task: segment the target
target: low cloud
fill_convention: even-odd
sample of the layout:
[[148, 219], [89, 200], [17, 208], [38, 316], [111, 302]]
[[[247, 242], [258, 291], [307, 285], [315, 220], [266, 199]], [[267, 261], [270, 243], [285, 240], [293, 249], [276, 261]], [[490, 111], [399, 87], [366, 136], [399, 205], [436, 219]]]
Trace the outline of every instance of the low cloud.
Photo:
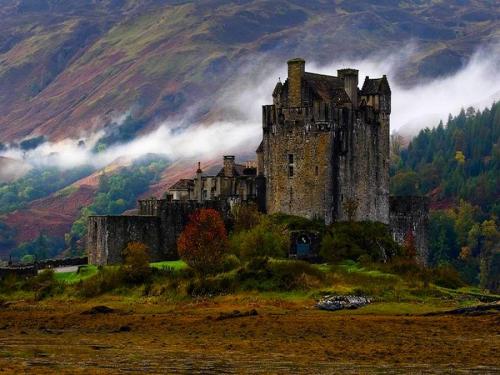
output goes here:
[[[24, 152], [16, 148], [7, 149], [1, 155], [27, 162], [35, 166], [54, 165], [65, 168], [86, 164], [102, 167], [121, 157], [136, 158], [149, 153], [160, 154], [172, 160], [183, 158], [213, 158], [227, 152], [239, 154], [252, 152], [261, 140], [261, 106], [272, 102], [271, 93], [279, 77], [283, 80], [287, 74], [286, 63], [262, 56], [249, 64], [243, 64], [232, 82], [225, 85], [217, 94], [217, 99], [210, 98], [201, 104], [211, 109], [215, 120], [199, 122], [191, 115], [181, 119], [168, 119], [155, 130], [126, 143], [112, 146], [102, 152], [94, 153], [95, 147], [105, 132], [93, 134], [84, 138], [84, 143], [69, 139], [55, 143], [46, 142], [35, 149]], [[471, 106], [482, 109], [500, 98], [500, 48], [496, 46], [479, 50], [461, 70], [449, 76], [435, 79], [410, 87], [405, 87], [394, 78], [401, 69], [410, 63], [416, 52], [416, 47], [410, 44], [407, 48], [392, 54], [376, 55], [360, 60], [337, 60], [326, 66], [307, 61], [305, 70], [335, 75], [337, 69], [347, 67], [360, 69], [360, 86], [366, 75], [373, 77], [388, 76], [392, 91], [391, 129], [403, 133], [413, 133], [422, 128], [435, 126], [441, 119], [445, 120], [450, 113], [457, 114], [461, 108]], [[196, 109], [187, 113], [197, 113]]]

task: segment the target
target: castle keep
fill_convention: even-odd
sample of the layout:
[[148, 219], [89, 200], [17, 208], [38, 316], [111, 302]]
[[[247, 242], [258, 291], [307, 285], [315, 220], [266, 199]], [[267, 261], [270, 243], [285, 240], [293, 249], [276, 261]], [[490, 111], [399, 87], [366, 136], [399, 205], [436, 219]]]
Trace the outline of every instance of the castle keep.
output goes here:
[[306, 72], [304, 59], [288, 60], [288, 79], [277, 83], [272, 94], [273, 104], [263, 106], [262, 119], [263, 138], [256, 152], [256, 160], [239, 165], [231, 155], [224, 156], [222, 168], [214, 175], [206, 175], [198, 164], [194, 179], [181, 179], [169, 188], [166, 199], [139, 201], [139, 214], [134, 216], [95, 216], [89, 218], [87, 244], [90, 262], [96, 264], [120, 263], [121, 253], [129, 241], [142, 241], [149, 247], [152, 260], [173, 259], [177, 256], [176, 240], [192, 212], [201, 207], [211, 207], [220, 211], [226, 219], [230, 216], [230, 206], [236, 202], [255, 201], [262, 212], [287, 214], [322, 220], [327, 224], [342, 220], [377, 221], [390, 225], [396, 240], [402, 243], [409, 232], [417, 239], [416, 244], [419, 260], [425, 264], [427, 256], [428, 201], [422, 197], [389, 197], [389, 155], [391, 92], [387, 78], [365, 78], [360, 90], [358, 86], [358, 71], [354, 69], [342, 69], [334, 76]]
[[278, 82], [273, 92], [273, 104], [263, 106], [263, 141], [258, 150], [258, 158], [265, 181], [265, 191], [266, 209], [268, 213], [280, 212], [307, 217], [322, 219], [328, 224], [334, 221], [347, 219], [345, 206], [349, 204], [353, 208], [354, 220], [368, 220], [389, 223], [389, 124], [391, 93], [386, 76], [376, 79], [365, 78], [362, 88], [358, 89], [358, 71], [354, 69], [339, 69], [337, 77], [305, 72], [305, 60], [295, 59], [288, 62], [288, 78], [284, 83]]

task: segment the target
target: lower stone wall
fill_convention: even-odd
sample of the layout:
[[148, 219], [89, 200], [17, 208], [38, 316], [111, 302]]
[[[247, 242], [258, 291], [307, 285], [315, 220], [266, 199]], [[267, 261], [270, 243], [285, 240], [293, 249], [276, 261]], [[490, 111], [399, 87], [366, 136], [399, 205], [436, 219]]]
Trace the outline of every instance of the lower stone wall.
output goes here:
[[428, 240], [429, 218], [429, 198], [422, 196], [391, 196], [389, 200], [390, 204], [390, 227], [393, 234], [394, 238], [398, 243], [403, 244], [407, 235], [411, 232], [414, 236], [417, 253], [417, 260], [422, 264], [427, 264], [428, 260]]
[[163, 259], [161, 250], [160, 227], [160, 221], [158, 217], [152, 216], [90, 216], [88, 222], [87, 248], [89, 263], [96, 265], [118, 264], [123, 262], [122, 253], [129, 242], [138, 241], [148, 246], [150, 254], [151, 261], [158, 261]]
[[123, 263], [122, 253], [128, 242], [137, 241], [143, 243], [150, 249], [150, 261], [156, 261], [178, 259], [176, 242], [178, 237], [188, 222], [190, 215], [199, 208], [212, 208], [220, 212], [227, 224], [229, 224], [230, 213], [228, 204], [224, 201], [206, 201], [201, 203], [194, 201], [172, 201], [151, 199], [139, 201], [139, 215], [129, 216], [91, 216], [88, 221], [87, 248], [89, 263], [97, 265], [116, 264]]
[[0, 280], [2, 280], [7, 277], [13, 275], [17, 277], [29, 277], [36, 276], [37, 274], [38, 268], [33, 265], [28, 266], [8, 267], [0, 267]]

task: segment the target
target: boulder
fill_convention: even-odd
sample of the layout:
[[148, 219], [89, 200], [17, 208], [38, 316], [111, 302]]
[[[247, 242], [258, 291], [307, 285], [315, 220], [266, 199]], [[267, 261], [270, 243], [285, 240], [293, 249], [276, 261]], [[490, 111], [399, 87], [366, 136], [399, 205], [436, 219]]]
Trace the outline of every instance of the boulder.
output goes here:
[[316, 305], [317, 308], [325, 310], [334, 311], [344, 309], [355, 309], [366, 305], [372, 302], [369, 298], [361, 296], [343, 295], [336, 295], [332, 296], [328, 295], [321, 298]]

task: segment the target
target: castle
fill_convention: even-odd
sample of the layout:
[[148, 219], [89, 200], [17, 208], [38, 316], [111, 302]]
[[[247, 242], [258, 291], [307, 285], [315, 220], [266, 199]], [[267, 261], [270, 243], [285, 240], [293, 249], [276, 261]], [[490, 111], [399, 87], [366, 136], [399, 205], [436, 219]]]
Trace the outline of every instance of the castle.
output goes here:
[[96, 265], [121, 262], [121, 252], [129, 241], [142, 241], [150, 247], [152, 261], [176, 257], [176, 238], [187, 222], [189, 214], [201, 207], [213, 207], [228, 217], [233, 202], [255, 201], [261, 211], [271, 214], [279, 212], [323, 221], [327, 224], [341, 220], [378, 221], [389, 225], [396, 240], [402, 243], [409, 231], [415, 236], [419, 261], [425, 263], [427, 255], [428, 200], [423, 197], [389, 197], [389, 166], [391, 90], [386, 76], [374, 79], [366, 77], [361, 88], [358, 88], [358, 71], [354, 69], [342, 69], [334, 76], [305, 72], [305, 60], [293, 59], [288, 62], [288, 77], [284, 83], [278, 81], [272, 94], [273, 104], [263, 106], [262, 120], [263, 134], [262, 141], [256, 151], [256, 161], [237, 165], [234, 156], [224, 156], [222, 169], [214, 176], [204, 174], [199, 164], [194, 179], [181, 179], [169, 188], [166, 199], [139, 200], [139, 214], [134, 216], [95, 216], [89, 218], [87, 247], [90, 261]]

